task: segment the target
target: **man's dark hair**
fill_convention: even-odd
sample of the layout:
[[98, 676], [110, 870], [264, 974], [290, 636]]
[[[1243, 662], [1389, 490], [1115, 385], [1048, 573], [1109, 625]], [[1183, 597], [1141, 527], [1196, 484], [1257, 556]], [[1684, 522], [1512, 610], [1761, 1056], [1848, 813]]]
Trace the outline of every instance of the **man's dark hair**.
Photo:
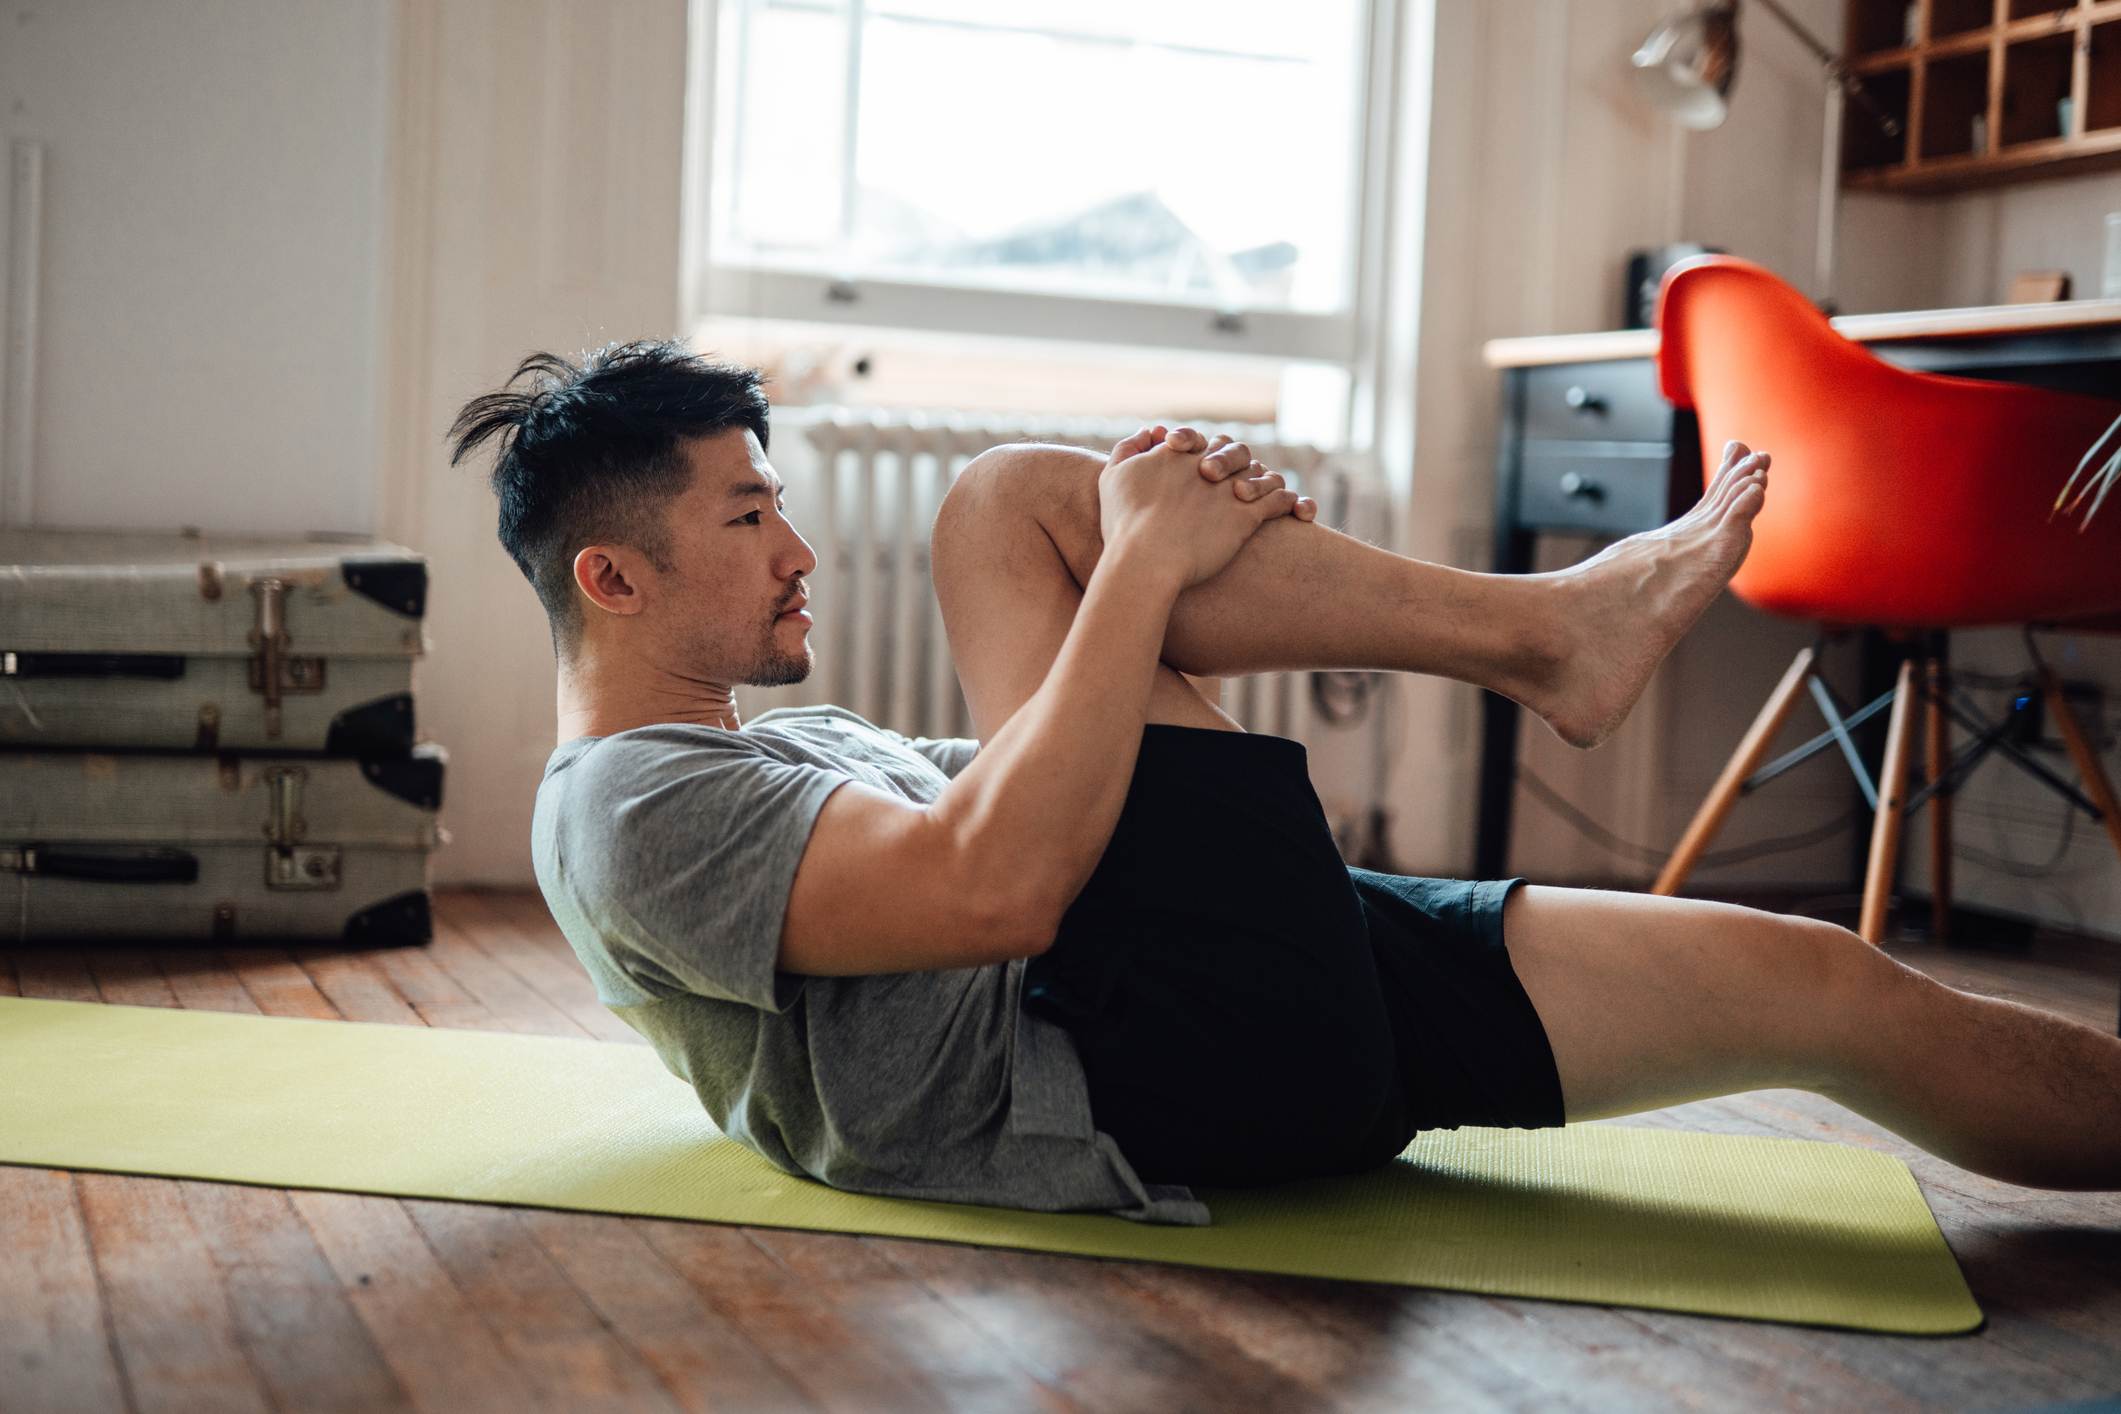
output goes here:
[[673, 341], [645, 340], [607, 346], [583, 357], [580, 365], [542, 351], [525, 358], [500, 390], [474, 398], [460, 412], [449, 430], [455, 466], [491, 439], [498, 449], [490, 481], [499, 499], [498, 538], [537, 592], [549, 619], [556, 653], [567, 658], [579, 642], [582, 623], [573, 590], [572, 562], [583, 545], [608, 542], [633, 546], [661, 571], [670, 569], [666, 508], [691, 482], [684, 441], [733, 428], [746, 428], [767, 446], [769, 405], [759, 370], [713, 362]]

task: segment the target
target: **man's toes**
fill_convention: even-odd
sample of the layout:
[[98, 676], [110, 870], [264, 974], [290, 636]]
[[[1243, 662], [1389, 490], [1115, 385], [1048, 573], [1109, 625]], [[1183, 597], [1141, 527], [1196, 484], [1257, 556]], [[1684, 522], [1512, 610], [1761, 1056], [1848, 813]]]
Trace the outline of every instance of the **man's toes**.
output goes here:
[[1727, 507], [1731, 498], [1747, 477], [1751, 475], [1762, 462], [1762, 455], [1748, 452], [1746, 456], [1724, 469], [1719, 475], [1708, 495], [1717, 511]]
[[1764, 477], [1756, 475], [1742, 482], [1724, 511], [1723, 520], [1750, 520], [1764, 506], [1766, 485]]
[[1734, 496], [1749, 484], [1757, 484], [1764, 490], [1771, 461], [1769, 454], [1762, 452], [1751, 453], [1735, 470], [1730, 485], [1729, 494]]

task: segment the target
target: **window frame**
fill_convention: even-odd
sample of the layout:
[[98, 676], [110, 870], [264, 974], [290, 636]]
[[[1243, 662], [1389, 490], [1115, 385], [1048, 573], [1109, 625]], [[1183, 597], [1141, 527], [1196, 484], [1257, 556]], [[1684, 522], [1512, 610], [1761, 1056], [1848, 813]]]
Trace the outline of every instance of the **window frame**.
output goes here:
[[[717, 318], [757, 318], [1190, 351], [1203, 354], [1328, 363], [1352, 369], [1362, 360], [1364, 321], [1359, 311], [1377, 252], [1367, 227], [1381, 196], [1376, 190], [1379, 87], [1370, 47], [1389, 27], [1391, 0], [1359, 0], [1354, 30], [1367, 41], [1350, 64], [1360, 91], [1350, 117], [1350, 194], [1345, 231], [1346, 307], [1332, 312], [1215, 307], [1205, 303], [1065, 294], [864, 275], [837, 275], [784, 261], [716, 260], [713, 248], [721, 0], [690, 0], [683, 251], [683, 321], [692, 329]], [[841, 179], [852, 182], [863, 0], [848, 0], [854, 22], [845, 65], [848, 163]]]

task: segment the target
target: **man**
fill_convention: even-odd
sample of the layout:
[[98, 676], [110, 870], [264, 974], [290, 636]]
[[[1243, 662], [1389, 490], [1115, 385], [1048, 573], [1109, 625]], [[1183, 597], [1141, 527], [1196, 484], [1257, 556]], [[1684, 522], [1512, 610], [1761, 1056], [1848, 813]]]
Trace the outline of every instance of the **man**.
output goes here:
[[1832, 925], [1709, 902], [1490, 881], [1435, 881], [1350, 868], [1339, 857], [1295, 741], [1243, 732], [1185, 677], [1340, 667], [1440, 673], [1511, 695], [1580, 747], [1600, 741], [1744, 558], [1770, 460], [1734, 443], [1700, 503], [1677, 521], [1558, 574], [1490, 577], [1404, 559], [1311, 523], [1316, 509], [1227, 439], [1146, 428], [1104, 458], [1056, 446], [1002, 446], [971, 461], [945, 498], [932, 533], [932, 575], [978, 740], [907, 739], [836, 707], [778, 709], [741, 721], [734, 688], [800, 681], [810, 669], [812, 551], [783, 513], [759, 377], [657, 342], [566, 360], [540, 353], [456, 420], [454, 461], [493, 440], [501, 538], [545, 604], [558, 658], [559, 738], [538, 793], [532, 847], [542, 892], [607, 1004], [647, 1038], [725, 1131], [782, 1169], [854, 1191], [1182, 1223], [1209, 1221], [1193, 1189], [1350, 1172], [1387, 1161], [1426, 1127], [1553, 1126], [1756, 1088], [1795, 1086], [1826, 1094], [1958, 1164], [2010, 1182], [2060, 1188], [2121, 1188], [2121, 1041], [2030, 1008], [1947, 989]]

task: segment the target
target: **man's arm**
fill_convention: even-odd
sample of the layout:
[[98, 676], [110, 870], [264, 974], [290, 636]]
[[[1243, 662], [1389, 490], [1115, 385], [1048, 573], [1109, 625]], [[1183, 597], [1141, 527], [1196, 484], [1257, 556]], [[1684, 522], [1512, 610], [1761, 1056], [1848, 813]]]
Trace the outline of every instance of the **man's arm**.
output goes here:
[[1086, 882], [1115, 827], [1131, 779], [1169, 612], [1183, 586], [1150, 556], [1108, 553], [1098, 566], [1047, 679], [939, 796], [926, 808], [851, 781], [836, 791], [821, 810], [794, 881], [784, 927], [780, 967], [796, 974], [840, 975], [978, 965], [1039, 952], [1049, 943], [1067, 904]]
[[951, 737], [939, 738], [911, 737], [883, 728], [887, 735], [925, 758], [937, 767], [945, 776], [953, 778], [961, 773], [971, 762], [980, 746], [976, 739]]
[[[1261, 522], [1293, 510], [1295, 494], [1279, 490], [1249, 503], [1185, 473], [1178, 454], [1140, 455], [1145, 442], [1122, 442], [1099, 482], [1106, 543], [1064, 642], [1040, 686], [931, 805], [922, 807], [852, 781], [836, 790], [820, 812], [791, 890], [778, 965], [792, 973], [847, 975], [981, 965], [1042, 952], [1111, 839], [1131, 781], [1170, 612], [1182, 590], [1217, 573]], [[1125, 478], [1107, 482], [1126, 456]]]

